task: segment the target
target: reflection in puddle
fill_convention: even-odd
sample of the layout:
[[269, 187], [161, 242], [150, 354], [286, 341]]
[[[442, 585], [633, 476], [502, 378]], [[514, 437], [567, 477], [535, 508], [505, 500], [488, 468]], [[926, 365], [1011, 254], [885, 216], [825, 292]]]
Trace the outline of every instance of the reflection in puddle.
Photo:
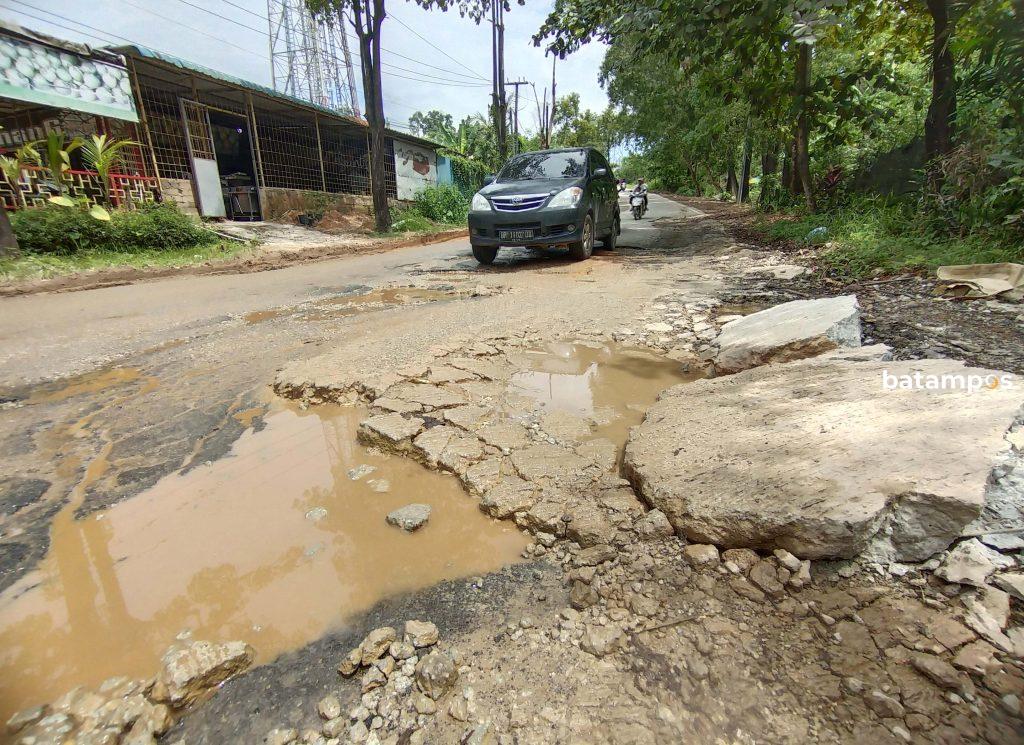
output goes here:
[[704, 372], [695, 366], [689, 371], [679, 362], [643, 349], [610, 344], [588, 344], [565, 342], [549, 344], [544, 349], [524, 353], [518, 362], [529, 369], [513, 376], [511, 385], [515, 391], [538, 401], [544, 409], [566, 411], [595, 423], [594, 436], [608, 439], [621, 450], [625, 444], [629, 428], [640, 423], [646, 410], [663, 390], [674, 385], [704, 377]]
[[292, 308], [282, 308], [251, 312], [243, 317], [248, 324], [255, 324], [292, 314], [301, 320], [313, 321], [328, 320], [399, 305], [430, 302], [456, 298], [459, 294], [449, 290], [412, 287], [396, 287], [379, 289], [360, 294], [343, 295]]
[[[181, 474], [169, 475], [143, 494], [79, 521], [66, 508], [55, 520], [49, 554], [39, 567], [0, 596], [0, 722], [19, 708], [53, 699], [75, 685], [95, 685], [111, 675], [151, 676], [161, 654], [182, 629], [191, 629], [196, 638], [246, 640], [264, 661], [316, 638], [386, 596], [451, 578], [495, 570], [517, 559], [527, 540], [511, 524], [489, 521], [453, 478], [431, 472], [407, 459], [373, 453], [356, 443], [355, 430], [365, 412], [359, 408], [319, 407], [316, 412], [285, 408], [267, 416], [262, 431], [246, 431], [226, 458]], [[433, 507], [429, 525], [412, 535], [385, 524], [387, 512], [416, 500]], [[376, 467], [371, 473], [359, 474], [362, 465]], [[94, 469], [104, 467], [102, 453]]]

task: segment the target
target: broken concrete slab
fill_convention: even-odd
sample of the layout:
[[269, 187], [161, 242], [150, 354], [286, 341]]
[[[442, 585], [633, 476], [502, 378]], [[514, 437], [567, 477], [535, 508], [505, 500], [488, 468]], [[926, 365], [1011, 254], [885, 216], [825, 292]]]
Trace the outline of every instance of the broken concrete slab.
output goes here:
[[677, 531], [693, 541], [729, 547], [784, 548], [801, 558], [850, 557], [857, 555], [888, 519], [892, 551], [897, 560], [923, 560], [947, 546], [981, 512], [988, 476], [1006, 442], [1002, 438], [1018, 412], [1024, 393], [1001, 386], [968, 393], [962, 390], [886, 389], [881, 375], [989, 375], [991, 371], [966, 368], [951, 360], [884, 362], [875, 360], [853, 361], [831, 356], [758, 368], [733, 375], [669, 388], [648, 412], [644, 422], [631, 430], [623, 465], [640, 497], [667, 515]]
[[718, 351], [713, 360], [715, 370], [720, 373], [733, 373], [770, 362], [786, 362], [814, 356], [839, 347], [859, 347], [861, 343], [860, 311], [855, 295], [793, 301], [748, 315], [724, 326], [716, 341]]
[[942, 563], [935, 571], [936, 576], [948, 582], [982, 587], [986, 586], [988, 577], [996, 570], [996, 566], [989, 557], [989, 550], [976, 539], [971, 539], [962, 542], [946, 555]]
[[430, 505], [414, 503], [395, 510], [387, 514], [386, 518], [386, 522], [408, 532], [412, 532], [422, 527], [429, 519], [431, 511]]
[[416, 436], [423, 428], [423, 421], [415, 416], [407, 418], [401, 414], [393, 413], [374, 416], [360, 423], [358, 438], [366, 444], [391, 448]]

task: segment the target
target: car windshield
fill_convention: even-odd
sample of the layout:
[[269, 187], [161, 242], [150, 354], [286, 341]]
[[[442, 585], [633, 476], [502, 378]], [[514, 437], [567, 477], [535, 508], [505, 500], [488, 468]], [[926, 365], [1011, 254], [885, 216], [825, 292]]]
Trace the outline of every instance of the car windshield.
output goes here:
[[586, 151], [580, 151], [528, 153], [519, 156], [510, 161], [500, 173], [497, 181], [517, 181], [535, 179], [566, 179], [582, 177], [586, 171]]

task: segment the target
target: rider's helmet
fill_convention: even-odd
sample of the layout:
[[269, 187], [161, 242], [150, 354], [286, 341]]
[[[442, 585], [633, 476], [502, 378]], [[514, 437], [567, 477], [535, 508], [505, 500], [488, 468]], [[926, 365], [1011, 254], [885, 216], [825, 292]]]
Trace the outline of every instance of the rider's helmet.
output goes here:
[[639, 179], [638, 177], [638, 184], [643, 184], [644, 182], [644, 178], [640, 177]]

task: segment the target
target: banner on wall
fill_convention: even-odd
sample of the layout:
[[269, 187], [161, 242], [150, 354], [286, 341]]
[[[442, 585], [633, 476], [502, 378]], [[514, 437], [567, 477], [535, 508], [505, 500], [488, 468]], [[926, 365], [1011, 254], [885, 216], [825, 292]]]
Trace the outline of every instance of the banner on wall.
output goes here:
[[125, 67], [93, 57], [85, 56], [31, 41], [0, 34], [0, 97], [130, 121], [138, 122], [129, 76]]
[[433, 150], [399, 140], [394, 140], [397, 196], [399, 200], [412, 200], [418, 192], [429, 186], [433, 186], [438, 184], [436, 155]]

